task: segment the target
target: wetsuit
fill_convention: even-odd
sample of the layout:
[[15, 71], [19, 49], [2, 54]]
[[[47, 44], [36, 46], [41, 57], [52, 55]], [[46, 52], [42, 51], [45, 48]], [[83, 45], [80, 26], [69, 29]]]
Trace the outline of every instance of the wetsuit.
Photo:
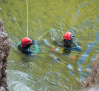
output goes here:
[[66, 43], [66, 40], [63, 40], [64, 47], [71, 50], [81, 51], [81, 47], [79, 46], [78, 45], [75, 41], [72, 40], [72, 41]]
[[81, 47], [79, 46], [78, 45], [74, 40], [73, 42], [74, 39], [68, 41], [64, 39], [65, 40], [59, 40], [52, 42], [56, 45], [58, 45], [65, 48], [65, 49], [72, 50], [81, 51]]

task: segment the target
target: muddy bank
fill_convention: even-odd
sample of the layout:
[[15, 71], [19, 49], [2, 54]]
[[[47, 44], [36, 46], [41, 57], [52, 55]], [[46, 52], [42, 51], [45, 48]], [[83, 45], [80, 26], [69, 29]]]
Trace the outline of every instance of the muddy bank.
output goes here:
[[87, 79], [87, 80], [82, 83], [82, 85], [81, 90], [84, 91], [99, 91], [99, 54], [97, 54], [94, 59], [92, 66], [92, 70], [91, 74]]
[[3, 26], [3, 22], [1, 18], [0, 21], [0, 91], [8, 91], [7, 78], [6, 70], [8, 62], [7, 64], [7, 57], [8, 57], [11, 46], [11, 44], [9, 40], [8, 35], [5, 30]]

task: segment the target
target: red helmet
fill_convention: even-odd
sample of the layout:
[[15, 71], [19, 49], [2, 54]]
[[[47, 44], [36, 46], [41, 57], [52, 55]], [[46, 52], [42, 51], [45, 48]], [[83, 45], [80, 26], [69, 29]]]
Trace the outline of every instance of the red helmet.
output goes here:
[[32, 40], [28, 37], [24, 37], [21, 41], [21, 45], [24, 47], [25, 47], [29, 44], [32, 44]]
[[66, 32], [64, 35], [63, 39], [71, 40], [72, 37], [71, 32]]

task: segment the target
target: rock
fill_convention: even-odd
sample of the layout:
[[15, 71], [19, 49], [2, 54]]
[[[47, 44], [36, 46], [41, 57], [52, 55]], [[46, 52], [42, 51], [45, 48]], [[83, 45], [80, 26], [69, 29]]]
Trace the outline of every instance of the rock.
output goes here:
[[99, 55], [98, 53], [95, 57], [95, 58], [92, 65], [92, 70], [91, 74], [87, 79], [86, 81], [82, 83], [81, 90], [84, 91], [99, 91]]
[[6, 91], [4, 87], [0, 86], [0, 91]]
[[7, 64], [7, 57], [8, 57], [11, 46], [11, 44], [9, 40], [8, 35], [5, 30], [3, 26], [3, 22], [1, 18], [0, 21], [0, 91], [8, 91], [7, 78], [6, 74], [7, 76], [6, 72]]

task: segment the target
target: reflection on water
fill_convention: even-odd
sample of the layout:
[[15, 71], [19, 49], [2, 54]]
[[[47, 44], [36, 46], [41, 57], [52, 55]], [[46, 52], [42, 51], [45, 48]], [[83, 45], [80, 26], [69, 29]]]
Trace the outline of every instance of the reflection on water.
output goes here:
[[93, 43], [89, 43], [87, 48], [83, 55], [82, 56], [78, 61], [78, 66], [83, 64], [80, 62], [85, 62], [87, 57], [89, 54], [92, 48], [95, 46], [96, 42], [91, 42]]
[[[4, 23], [4, 26], [8, 34], [11, 41], [12, 46], [10, 52], [10, 54], [8, 60], [8, 67], [7, 71], [8, 75], [8, 83], [10, 91], [42, 91], [46, 90], [51, 91], [77, 91], [80, 89], [82, 81], [83, 80], [90, 75], [91, 71], [92, 62], [96, 54], [99, 53], [98, 47], [99, 43], [99, 30], [99, 12], [99, 0], [78, 0], [74, 1], [60, 0], [38, 0], [28, 0], [28, 12], [29, 18], [28, 16], [29, 28], [29, 37], [32, 39], [37, 39], [41, 36], [41, 39], [47, 39], [49, 44], [54, 47], [58, 47], [60, 50], [61, 54], [50, 53], [51, 48], [46, 45], [46, 44], [39, 39], [38, 44], [40, 51], [38, 54], [29, 56], [21, 53], [16, 47], [18, 42], [24, 37], [28, 34], [26, 34], [27, 28], [27, 16], [26, 1], [22, 0], [15, 0], [17, 1], [9, 0], [11, 1], [5, 0], [1, 0], [0, 3], [0, 19], [1, 17]], [[67, 51], [62, 48], [58, 46], [53, 44], [52, 41], [56, 38], [62, 38], [64, 32], [68, 31], [73, 32], [71, 33], [75, 35], [75, 41], [82, 47], [82, 51], [81, 52], [71, 51], [68, 55], [62, 52]], [[70, 57], [77, 56], [76, 60], [72, 61]], [[42, 36], [45, 32], [52, 29], [56, 29], [51, 31], [50, 31], [43, 36]]]

